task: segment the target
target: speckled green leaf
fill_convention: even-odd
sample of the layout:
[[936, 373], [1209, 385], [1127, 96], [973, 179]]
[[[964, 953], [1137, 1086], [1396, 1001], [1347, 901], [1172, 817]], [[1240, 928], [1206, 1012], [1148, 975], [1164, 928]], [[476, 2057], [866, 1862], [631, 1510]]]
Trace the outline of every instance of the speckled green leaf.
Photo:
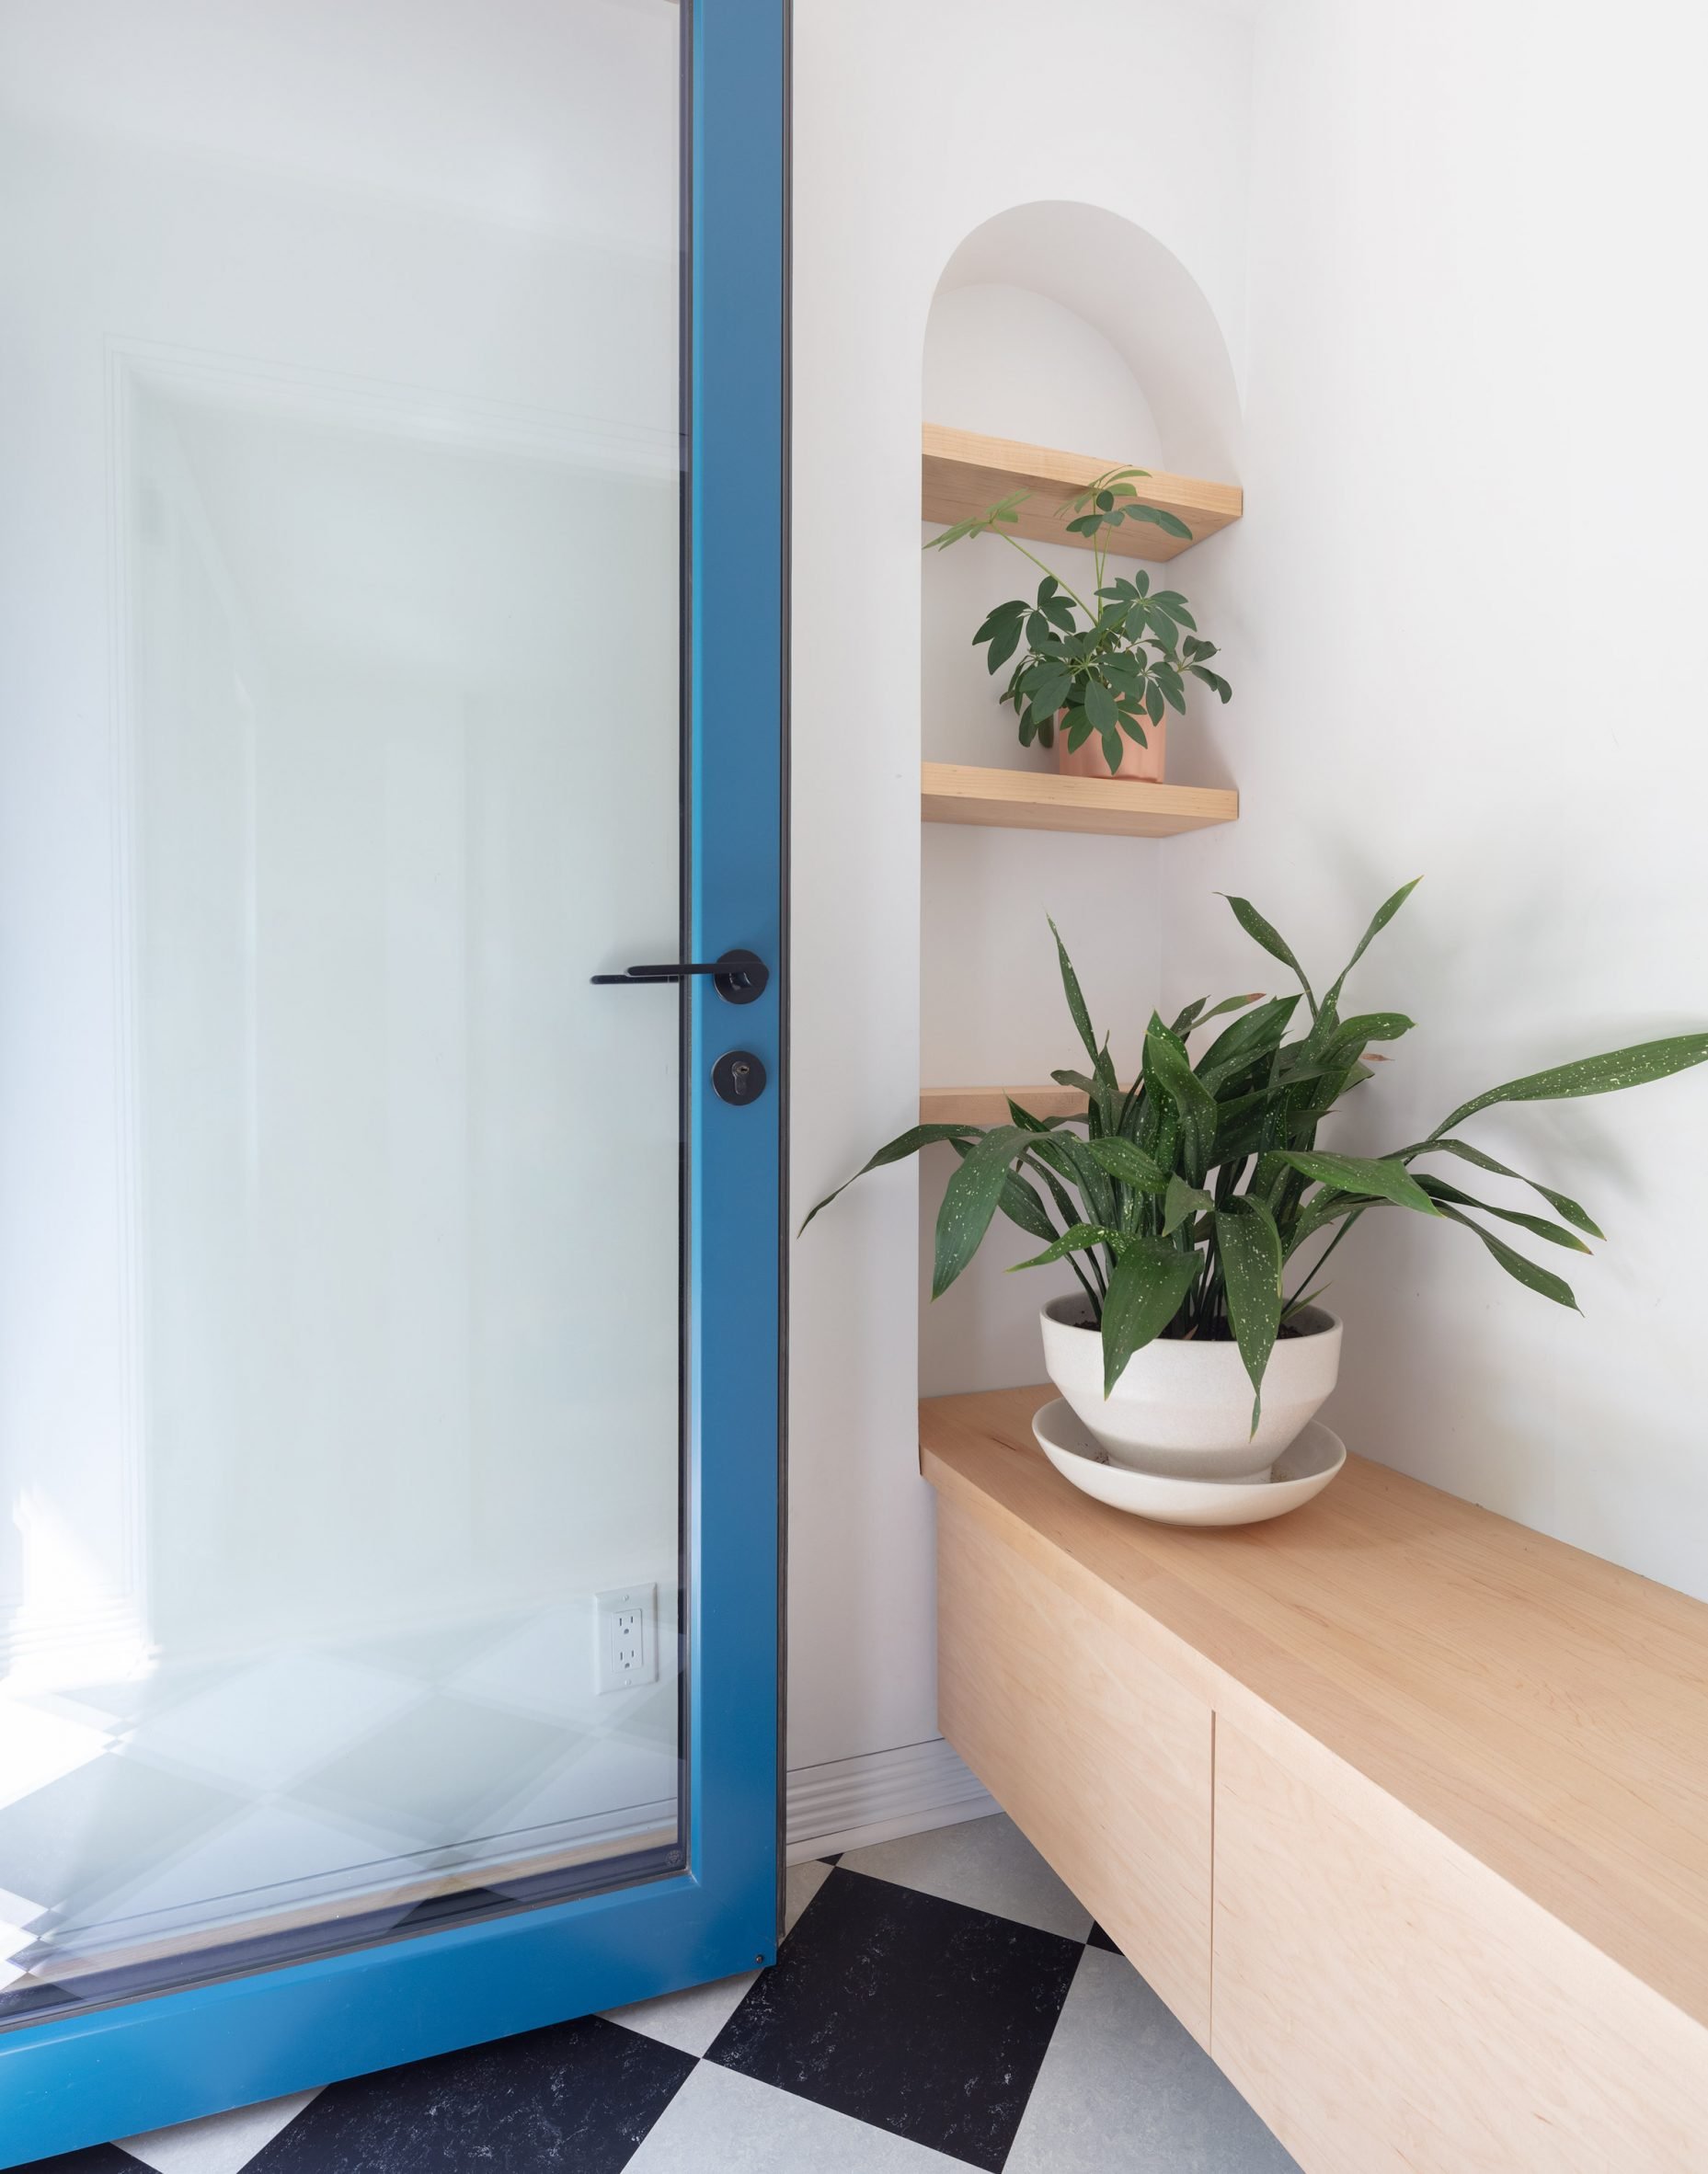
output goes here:
[[1521, 1183], [1546, 1200], [1564, 1219], [1593, 1238], [1601, 1239], [1606, 1236], [1584, 1208], [1570, 1197], [1527, 1176], [1464, 1141], [1443, 1137], [1402, 1151], [1404, 1161], [1421, 1153], [1439, 1151], [1449, 1152], [1491, 1173], [1501, 1175]]
[[980, 1138], [980, 1127], [965, 1125], [935, 1123], [916, 1126], [879, 1149], [854, 1175], [814, 1206], [799, 1227], [802, 1232], [817, 1215], [859, 1177], [911, 1155], [924, 1146], [942, 1140], [968, 1140]]
[[1576, 1311], [1575, 1294], [1565, 1281], [1521, 1255], [1453, 1207], [1444, 1205], [1439, 1211], [1442, 1217], [1473, 1230], [1503, 1268], [1523, 1286]]
[[1313, 1018], [1318, 1008], [1307, 977], [1290, 948], [1278, 932], [1247, 899], [1241, 897], [1224, 894], [1241, 927], [1267, 952], [1291, 970], [1300, 983]]
[[1095, 1064], [1099, 1053], [1099, 1047], [1077, 977], [1052, 917], [1048, 923], [1057, 944], [1061, 978], [1070, 1013], [1086, 1052]]
[[1116, 1266], [1104, 1304], [1102, 1333], [1106, 1401], [1133, 1353], [1161, 1333], [1174, 1317], [1197, 1276], [1199, 1264], [1198, 1254], [1152, 1239], [1130, 1243]]
[[1697, 1033], [1652, 1041], [1543, 1070], [1488, 1091], [1460, 1106], [1433, 1131], [1432, 1140], [1449, 1132], [1465, 1117], [1499, 1103], [1576, 1098], [1609, 1093], [1659, 1080], [1708, 1060], [1708, 1034]]
[[1504, 1208], [1475, 1198], [1447, 1181], [1422, 1174], [1418, 1182], [1439, 1205], [1450, 1204], [1473, 1209], [1518, 1226], [1550, 1242], [1588, 1255], [1590, 1250], [1580, 1236], [1561, 1225], [1522, 1211]]
[[1216, 1213], [1216, 1237], [1227, 1297], [1229, 1320], [1254, 1390], [1252, 1433], [1255, 1433], [1261, 1408], [1261, 1385], [1280, 1322], [1282, 1251], [1278, 1230], [1265, 1205], [1246, 1197]]
[[1107, 1136], [1085, 1142], [1085, 1150], [1103, 1170], [1137, 1191], [1161, 1193], [1171, 1183], [1169, 1173], [1130, 1141], [1119, 1136]]
[[1351, 1157], [1314, 1150], [1281, 1151], [1278, 1159], [1308, 1176], [1341, 1192], [1369, 1195], [1428, 1214], [1436, 1212], [1434, 1203], [1398, 1161]]
[[1073, 1253], [1093, 1251], [1101, 1245], [1118, 1253], [1127, 1242], [1120, 1233], [1100, 1225], [1078, 1223], [1060, 1234], [1042, 1252], [1027, 1260], [1013, 1264], [1009, 1272], [1052, 1264]]
[[937, 1218], [932, 1296], [936, 1299], [953, 1283], [975, 1253], [995, 1213], [1011, 1163], [1037, 1138], [1020, 1127], [994, 1127], [977, 1141], [950, 1179]]
[[1187, 1184], [1176, 1174], [1168, 1179], [1164, 1207], [1163, 1236], [1169, 1237], [1185, 1222], [1199, 1212], [1213, 1210], [1215, 1203], [1209, 1192]]

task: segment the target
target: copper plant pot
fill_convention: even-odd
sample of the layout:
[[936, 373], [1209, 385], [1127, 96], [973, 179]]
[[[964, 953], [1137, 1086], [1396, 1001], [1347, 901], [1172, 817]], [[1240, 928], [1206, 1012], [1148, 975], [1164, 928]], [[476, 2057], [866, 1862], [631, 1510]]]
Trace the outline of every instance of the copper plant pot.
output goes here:
[[[1167, 727], [1166, 712], [1163, 722], [1154, 726], [1146, 721], [1147, 746], [1141, 747], [1123, 731], [1121, 764], [1112, 775], [1120, 780], [1160, 783], [1164, 781]], [[1056, 747], [1059, 771], [1061, 774], [1108, 779], [1111, 775], [1100, 736], [1094, 731], [1075, 752], [1069, 751], [1060, 724], [1065, 712], [1057, 715]]]

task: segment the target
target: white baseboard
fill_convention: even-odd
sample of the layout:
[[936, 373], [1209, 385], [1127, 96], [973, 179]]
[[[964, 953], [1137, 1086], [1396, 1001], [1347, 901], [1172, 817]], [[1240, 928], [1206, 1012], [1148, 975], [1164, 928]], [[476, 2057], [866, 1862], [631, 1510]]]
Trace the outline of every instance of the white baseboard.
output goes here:
[[786, 1857], [790, 1863], [994, 1814], [1000, 1807], [944, 1739], [938, 1737], [912, 1745], [789, 1770], [786, 1779]]

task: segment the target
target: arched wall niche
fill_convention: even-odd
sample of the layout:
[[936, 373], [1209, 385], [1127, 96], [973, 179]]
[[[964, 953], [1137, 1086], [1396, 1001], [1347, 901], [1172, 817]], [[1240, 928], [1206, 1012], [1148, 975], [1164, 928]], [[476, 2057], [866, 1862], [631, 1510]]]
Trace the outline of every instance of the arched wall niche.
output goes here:
[[[923, 420], [1217, 480], [1239, 480], [1240, 397], [1228, 344], [1204, 292], [1178, 257], [1129, 219], [1083, 202], [1036, 200], [1000, 212], [973, 230], [946, 260], [927, 316], [921, 365]], [[1047, 913], [1056, 918], [1101, 1019], [1119, 1028], [1126, 1058], [1161, 990], [1161, 852], [1128, 839], [927, 825], [921, 858], [921, 1080], [929, 1086], [1043, 1081], [1072, 1055]], [[1022, 748], [970, 634], [994, 602], [1028, 591], [1039, 577], [997, 535], [926, 555], [922, 567], [921, 750], [927, 760], [1023, 769], [1053, 769], [1054, 754]], [[1037, 1307], [1073, 1284], [1066, 1268], [1014, 1277], [1003, 1271], [1036, 1247], [1023, 1233], [1003, 1229], [942, 1299], [929, 1303], [931, 1234], [953, 1159], [943, 1150], [922, 1162], [920, 1382], [923, 1394], [1020, 1384], [1037, 1377]], [[1183, 588], [1212, 599], [1225, 538], [1210, 537], [1181, 566]], [[1027, 547], [1076, 589], [1085, 581], [1086, 553], [1070, 541]], [[1192, 704], [1191, 727], [1169, 750], [1172, 773], [1188, 775], [1204, 761], [1202, 705]]]
[[[1236, 375], [1224, 334], [1204, 292], [1181, 260], [1137, 223], [1108, 210], [1072, 201], [1038, 201], [1011, 207], [976, 227], [953, 252], [939, 280], [927, 327], [924, 375], [927, 419], [969, 428], [989, 428], [960, 415], [934, 412], [934, 402], [953, 389], [944, 382], [951, 355], [964, 382], [970, 326], [981, 309], [973, 291], [1005, 290], [1022, 303], [1023, 346], [1036, 352], [1042, 345], [1038, 302], [1078, 321], [1125, 365], [1153, 428], [1153, 441], [1145, 453], [1175, 472], [1238, 481], [1241, 468], [1241, 403]], [[1026, 370], [994, 345], [986, 358], [993, 380]], [[1098, 371], [1086, 369], [1087, 407], [1100, 410], [1106, 389]], [[1053, 441], [1077, 451], [1118, 455], [1125, 449], [1075, 439]], [[1003, 322], [1000, 305], [986, 303], [983, 328], [996, 335]], [[1063, 326], [1056, 325], [1065, 360], [1072, 352]]]

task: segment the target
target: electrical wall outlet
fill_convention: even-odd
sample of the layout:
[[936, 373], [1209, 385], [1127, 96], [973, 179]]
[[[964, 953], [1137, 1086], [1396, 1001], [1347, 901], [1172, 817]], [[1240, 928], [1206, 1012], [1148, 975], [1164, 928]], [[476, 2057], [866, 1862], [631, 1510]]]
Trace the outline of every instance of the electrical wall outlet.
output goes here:
[[596, 1594], [596, 1682], [598, 1694], [619, 1692], [657, 1680], [657, 1585], [648, 1584], [605, 1590]]

